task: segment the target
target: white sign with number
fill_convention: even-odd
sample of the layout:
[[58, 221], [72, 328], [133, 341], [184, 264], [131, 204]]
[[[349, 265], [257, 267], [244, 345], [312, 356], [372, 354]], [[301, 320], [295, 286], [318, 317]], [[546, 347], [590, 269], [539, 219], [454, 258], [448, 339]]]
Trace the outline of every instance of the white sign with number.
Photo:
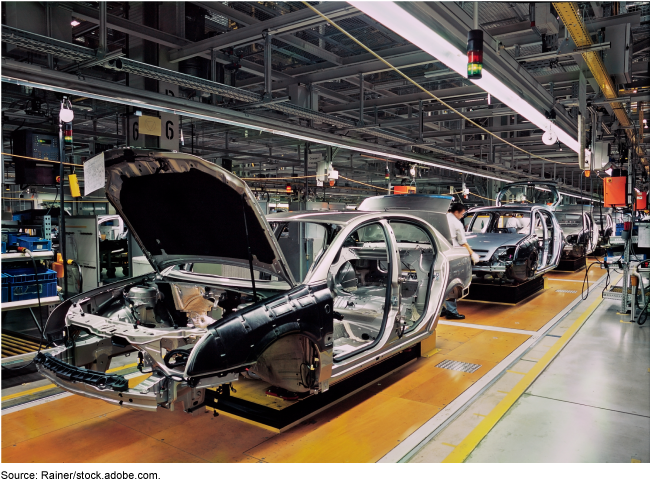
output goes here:
[[159, 147], [163, 149], [179, 151], [179, 116], [174, 114], [165, 113], [161, 113], [161, 122], [162, 134], [160, 138], [160, 143]]
[[129, 119], [128, 131], [129, 133], [129, 147], [145, 147], [145, 135], [139, 133], [140, 128], [139, 116], [130, 116]]

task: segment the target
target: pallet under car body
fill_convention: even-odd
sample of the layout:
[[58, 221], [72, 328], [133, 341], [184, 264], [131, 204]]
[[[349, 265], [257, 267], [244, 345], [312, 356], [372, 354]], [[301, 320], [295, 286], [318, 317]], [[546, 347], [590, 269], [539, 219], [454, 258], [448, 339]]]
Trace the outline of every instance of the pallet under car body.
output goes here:
[[516, 304], [536, 293], [544, 289], [545, 282], [543, 276], [521, 283], [512, 284], [502, 283], [495, 281], [492, 282], [473, 279], [471, 283], [469, 293], [465, 299], [471, 301], [479, 301], [512, 304]]
[[233, 383], [234, 392], [225, 387], [221, 390], [206, 390], [206, 408], [214, 409], [216, 413], [232, 417], [277, 432], [283, 432], [297, 425], [333, 405], [342, 401], [369, 386], [412, 363], [421, 356], [421, 344], [417, 344], [384, 360], [358, 373], [331, 385], [328, 391], [315, 395], [306, 395], [295, 401], [287, 401], [264, 395], [269, 386], [266, 382], [254, 380], [243, 380]]
[[574, 272], [578, 271], [586, 267], [586, 257], [582, 256], [584, 257], [578, 258], [562, 258], [558, 266], [554, 269], [555, 271]]

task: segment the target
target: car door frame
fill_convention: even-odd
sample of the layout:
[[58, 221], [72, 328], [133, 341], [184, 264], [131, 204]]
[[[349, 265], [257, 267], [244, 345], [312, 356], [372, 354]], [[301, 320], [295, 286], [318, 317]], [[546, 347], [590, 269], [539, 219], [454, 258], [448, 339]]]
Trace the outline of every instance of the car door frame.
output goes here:
[[[318, 266], [308, 276], [305, 280], [306, 285], [319, 285], [327, 281], [329, 270], [338, 252], [349, 235], [364, 225], [378, 222], [383, 225], [388, 233], [387, 242], [392, 259], [391, 268], [391, 289], [390, 298], [399, 289], [398, 278], [399, 252], [393, 231], [388, 221], [398, 219], [408, 220], [424, 227], [432, 234], [436, 245], [438, 255], [435, 261], [436, 265], [440, 263], [439, 269], [433, 272], [439, 271], [439, 281], [446, 286], [449, 276], [449, 264], [443, 254], [444, 248], [442, 235], [432, 226], [420, 218], [402, 213], [395, 215], [370, 213], [353, 220], [341, 230], [322, 258]], [[391, 342], [395, 328], [396, 317], [400, 315], [400, 306], [391, 306], [379, 341], [363, 350], [351, 354], [343, 359], [333, 361], [331, 380], [335, 381], [340, 378], [349, 376], [390, 356], [398, 351], [415, 344], [428, 337], [435, 326], [436, 316], [444, 300], [444, 296], [437, 300], [437, 310], [432, 308], [434, 301], [430, 296], [426, 314], [429, 318], [426, 322], [422, 321], [419, 328], [408, 333], [400, 339]]]

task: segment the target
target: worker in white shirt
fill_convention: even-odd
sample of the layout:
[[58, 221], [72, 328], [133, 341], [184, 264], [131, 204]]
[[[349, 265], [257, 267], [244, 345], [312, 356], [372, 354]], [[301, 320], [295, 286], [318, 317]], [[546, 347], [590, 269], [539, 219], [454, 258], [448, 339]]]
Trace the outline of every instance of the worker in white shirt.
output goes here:
[[[463, 247], [467, 249], [474, 264], [479, 261], [479, 256], [473, 252], [466, 239], [464, 227], [460, 220], [462, 219], [466, 211], [465, 206], [461, 203], [452, 203], [447, 216], [449, 226], [452, 240], [455, 247]], [[446, 300], [441, 315], [449, 319], [465, 319], [465, 316], [458, 313], [456, 298], [450, 300]]]
[[508, 228], [512, 227], [517, 229], [518, 230], [523, 228], [524, 224], [520, 214], [511, 213], [506, 223], [506, 228]]

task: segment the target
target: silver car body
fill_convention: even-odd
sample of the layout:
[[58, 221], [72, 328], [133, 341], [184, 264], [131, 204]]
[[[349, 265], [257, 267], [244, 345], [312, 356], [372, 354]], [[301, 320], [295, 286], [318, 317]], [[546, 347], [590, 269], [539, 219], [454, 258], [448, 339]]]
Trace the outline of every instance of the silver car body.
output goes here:
[[[480, 259], [473, 267], [473, 272], [481, 276], [487, 274], [523, 281], [539, 276], [558, 266], [561, 256], [563, 243], [562, 232], [552, 210], [546, 206], [538, 205], [504, 205], [496, 207], [483, 207], [470, 209], [465, 217], [466, 235], [470, 247], [478, 254]], [[505, 219], [510, 219], [511, 215], [520, 215], [524, 222], [524, 226], [520, 228], [497, 225]], [[483, 220], [483, 228], [479, 225]], [[530, 250], [533, 248], [537, 254]]]
[[[149, 410], [181, 408], [190, 414], [205, 404], [205, 390], [235, 381], [241, 376], [258, 379], [281, 389], [314, 394], [328, 390], [330, 385], [426, 339], [435, 329], [443, 301], [447, 296], [463, 297], [472, 279], [468, 251], [450, 246], [445, 215], [450, 198], [430, 197], [430, 211], [374, 210], [373, 200], [366, 203], [366, 212], [293, 212], [264, 216], [247, 185], [231, 173], [196, 156], [142, 149], [118, 149], [105, 152], [106, 194], [156, 272], [128, 279], [81, 294], [59, 305], [50, 316], [45, 330], [50, 342], [61, 348], [55, 357], [40, 353], [34, 360], [40, 373], [67, 391], [126, 407]], [[326, 241], [311, 260], [307, 272], [294, 275], [283, 244], [291, 248], [291, 228], [308, 224], [327, 229]], [[123, 377], [106, 373], [114, 356], [136, 351], [141, 371], [152, 375], [132, 389]], [[381, 199], [389, 205], [404, 203], [404, 199]], [[302, 245], [305, 236], [292, 240]]]
[[[564, 252], [566, 257], [579, 257], [593, 253], [598, 245], [601, 238], [601, 232], [599, 224], [594, 218], [591, 206], [582, 205], [580, 206], [563, 206], [556, 208], [555, 213], [564, 234], [565, 241]], [[610, 225], [605, 227], [612, 228], [610, 216]]]

